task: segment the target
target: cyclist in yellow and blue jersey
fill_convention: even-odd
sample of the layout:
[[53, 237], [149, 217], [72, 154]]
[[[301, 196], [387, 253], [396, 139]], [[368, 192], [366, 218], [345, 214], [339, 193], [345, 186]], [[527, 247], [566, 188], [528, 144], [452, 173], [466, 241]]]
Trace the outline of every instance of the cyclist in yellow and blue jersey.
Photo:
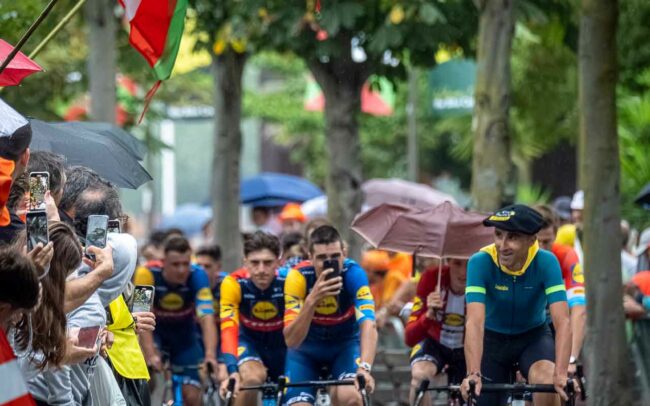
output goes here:
[[[258, 231], [244, 241], [244, 266], [248, 274], [244, 273], [233, 273], [226, 277], [221, 284], [220, 305], [221, 329], [221, 348], [229, 376], [235, 380], [235, 394], [241, 385], [249, 386], [263, 384], [268, 377], [275, 382], [284, 371], [286, 348], [282, 332], [284, 309], [284, 300], [283, 296], [284, 280], [276, 276], [280, 253], [279, 242], [275, 236]], [[257, 393], [249, 390], [236, 395], [235, 405], [242, 406], [256, 404]], [[227, 389], [227, 381], [223, 381], [221, 391], [224, 396]]]
[[[467, 310], [465, 344], [465, 355], [468, 375], [463, 382], [461, 390], [466, 397], [470, 380], [475, 381], [480, 405], [504, 404], [506, 400], [502, 394], [480, 394], [482, 377], [496, 383], [508, 383], [513, 368], [516, 364], [524, 377], [532, 384], [554, 384], [557, 393], [567, 399], [563, 388], [566, 384], [568, 364], [571, 347], [571, 335], [566, 290], [558, 261], [551, 252], [540, 250], [536, 235], [543, 226], [543, 218], [538, 212], [525, 205], [511, 205], [500, 210], [482, 223], [486, 226], [495, 228], [495, 244], [486, 247], [471, 257], [468, 264], [466, 294]], [[534, 405], [556, 405], [559, 400], [556, 394], [534, 394]], [[545, 309], [548, 304], [556, 332], [555, 343], [546, 319]]]
[[[186, 405], [201, 405], [201, 384], [198, 374], [197, 366], [203, 362], [211, 363], [215, 371], [217, 370], [216, 351], [217, 343], [216, 328], [214, 318], [213, 299], [207, 275], [200, 267], [191, 264], [191, 247], [184, 237], [171, 237], [164, 243], [164, 257], [161, 268], [139, 268], [134, 278], [135, 285], [151, 285], [155, 287], [153, 311], [156, 316], [156, 328], [153, 334], [144, 331], [141, 336], [143, 352], [148, 365], [158, 371], [162, 370], [161, 352], [168, 352], [172, 367], [183, 367], [183, 398]], [[200, 344], [195, 319], [198, 315], [203, 333], [203, 350]]]
[[[330, 226], [321, 226], [311, 233], [309, 241], [309, 260], [300, 264], [290, 271], [285, 282], [285, 295], [284, 334], [287, 345], [286, 375], [290, 382], [317, 380], [322, 369], [326, 368], [334, 379], [349, 379], [361, 373], [365, 376], [367, 384], [366, 389], [371, 393], [374, 387], [374, 380], [370, 374], [376, 351], [377, 333], [375, 323], [374, 304], [365, 272], [356, 262], [345, 258], [346, 251], [338, 231]], [[286, 393], [287, 405], [312, 405], [315, 401], [313, 388], [291, 388]], [[341, 404], [361, 404], [361, 397], [354, 387], [340, 386], [333, 390], [333, 396]], [[337, 274], [335, 267], [340, 269], [339, 276], [328, 278], [332, 273]]]

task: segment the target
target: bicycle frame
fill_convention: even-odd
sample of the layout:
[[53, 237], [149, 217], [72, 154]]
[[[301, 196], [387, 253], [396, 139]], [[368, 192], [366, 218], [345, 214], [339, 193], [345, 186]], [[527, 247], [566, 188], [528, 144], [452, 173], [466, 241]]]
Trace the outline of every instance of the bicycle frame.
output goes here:
[[[284, 393], [286, 388], [299, 387], [311, 387], [317, 390], [334, 386], [348, 386], [356, 384], [354, 380], [323, 380], [288, 383], [286, 377], [280, 377], [277, 383], [270, 383], [259, 385], [242, 387], [240, 390], [268, 391], [273, 390], [277, 395], [277, 405], [281, 405], [284, 400]], [[365, 388], [366, 384], [365, 377], [357, 374], [356, 381], [359, 385], [359, 391], [362, 397], [362, 405], [369, 406], [370, 402]], [[226, 406], [232, 406], [232, 399], [235, 383], [234, 379], [231, 378], [228, 383], [228, 387], [225, 402]]]

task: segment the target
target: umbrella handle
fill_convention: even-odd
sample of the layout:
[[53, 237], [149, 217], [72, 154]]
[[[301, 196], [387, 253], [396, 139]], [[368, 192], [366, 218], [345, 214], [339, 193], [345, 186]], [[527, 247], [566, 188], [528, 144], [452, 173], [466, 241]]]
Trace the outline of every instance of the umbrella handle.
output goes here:
[[439, 263], [438, 273], [437, 277], [437, 281], [436, 292], [439, 293], [440, 293], [441, 287], [441, 281], [442, 267], [442, 263], [443, 259], [441, 256]]

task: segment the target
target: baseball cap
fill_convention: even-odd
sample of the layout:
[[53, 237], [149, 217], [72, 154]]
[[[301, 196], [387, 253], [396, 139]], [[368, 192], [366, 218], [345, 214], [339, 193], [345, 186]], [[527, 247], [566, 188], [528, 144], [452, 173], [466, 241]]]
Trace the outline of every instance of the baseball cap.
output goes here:
[[580, 191], [575, 192], [571, 201], [570, 208], [573, 210], [583, 210], [584, 208], [584, 193], [582, 190], [578, 190]]
[[487, 227], [493, 227], [507, 231], [520, 233], [528, 235], [533, 235], [540, 231], [543, 226], [544, 222], [541, 214], [528, 206], [520, 204], [514, 204], [502, 208], [483, 221], [483, 225]]

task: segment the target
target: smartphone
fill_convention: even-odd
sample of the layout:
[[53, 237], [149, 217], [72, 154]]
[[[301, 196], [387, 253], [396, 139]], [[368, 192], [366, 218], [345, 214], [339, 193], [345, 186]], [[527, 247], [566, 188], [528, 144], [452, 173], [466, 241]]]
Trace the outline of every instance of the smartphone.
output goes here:
[[339, 261], [336, 259], [330, 259], [323, 261], [323, 269], [333, 269], [333, 272], [328, 275], [326, 279], [328, 280], [336, 277], [340, 276]]
[[132, 296], [130, 310], [132, 313], [137, 312], [150, 312], [153, 304], [155, 289], [153, 286], [147, 285], [136, 285]]
[[107, 229], [109, 233], [121, 233], [121, 223], [119, 219], [112, 219], [108, 221], [108, 225]]
[[49, 172], [31, 172], [29, 175], [29, 187], [30, 197], [28, 209], [31, 211], [46, 210], [45, 194], [49, 189]]
[[27, 244], [28, 248], [28, 252], [34, 249], [38, 243], [42, 243], [44, 247], [49, 241], [47, 214], [45, 211], [29, 211], [26, 215]]
[[78, 336], [78, 341], [77, 345], [80, 347], [91, 349], [97, 344], [98, 337], [100, 330], [100, 326], [94, 326], [90, 327], [84, 327], [79, 329]]
[[86, 245], [85, 243], [86, 251], [86, 255], [92, 259], [95, 257], [87, 252], [88, 247], [92, 246], [100, 248], [106, 247], [108, 227], [108, 216], [104, 215], [90, 215], [87, 222]]

